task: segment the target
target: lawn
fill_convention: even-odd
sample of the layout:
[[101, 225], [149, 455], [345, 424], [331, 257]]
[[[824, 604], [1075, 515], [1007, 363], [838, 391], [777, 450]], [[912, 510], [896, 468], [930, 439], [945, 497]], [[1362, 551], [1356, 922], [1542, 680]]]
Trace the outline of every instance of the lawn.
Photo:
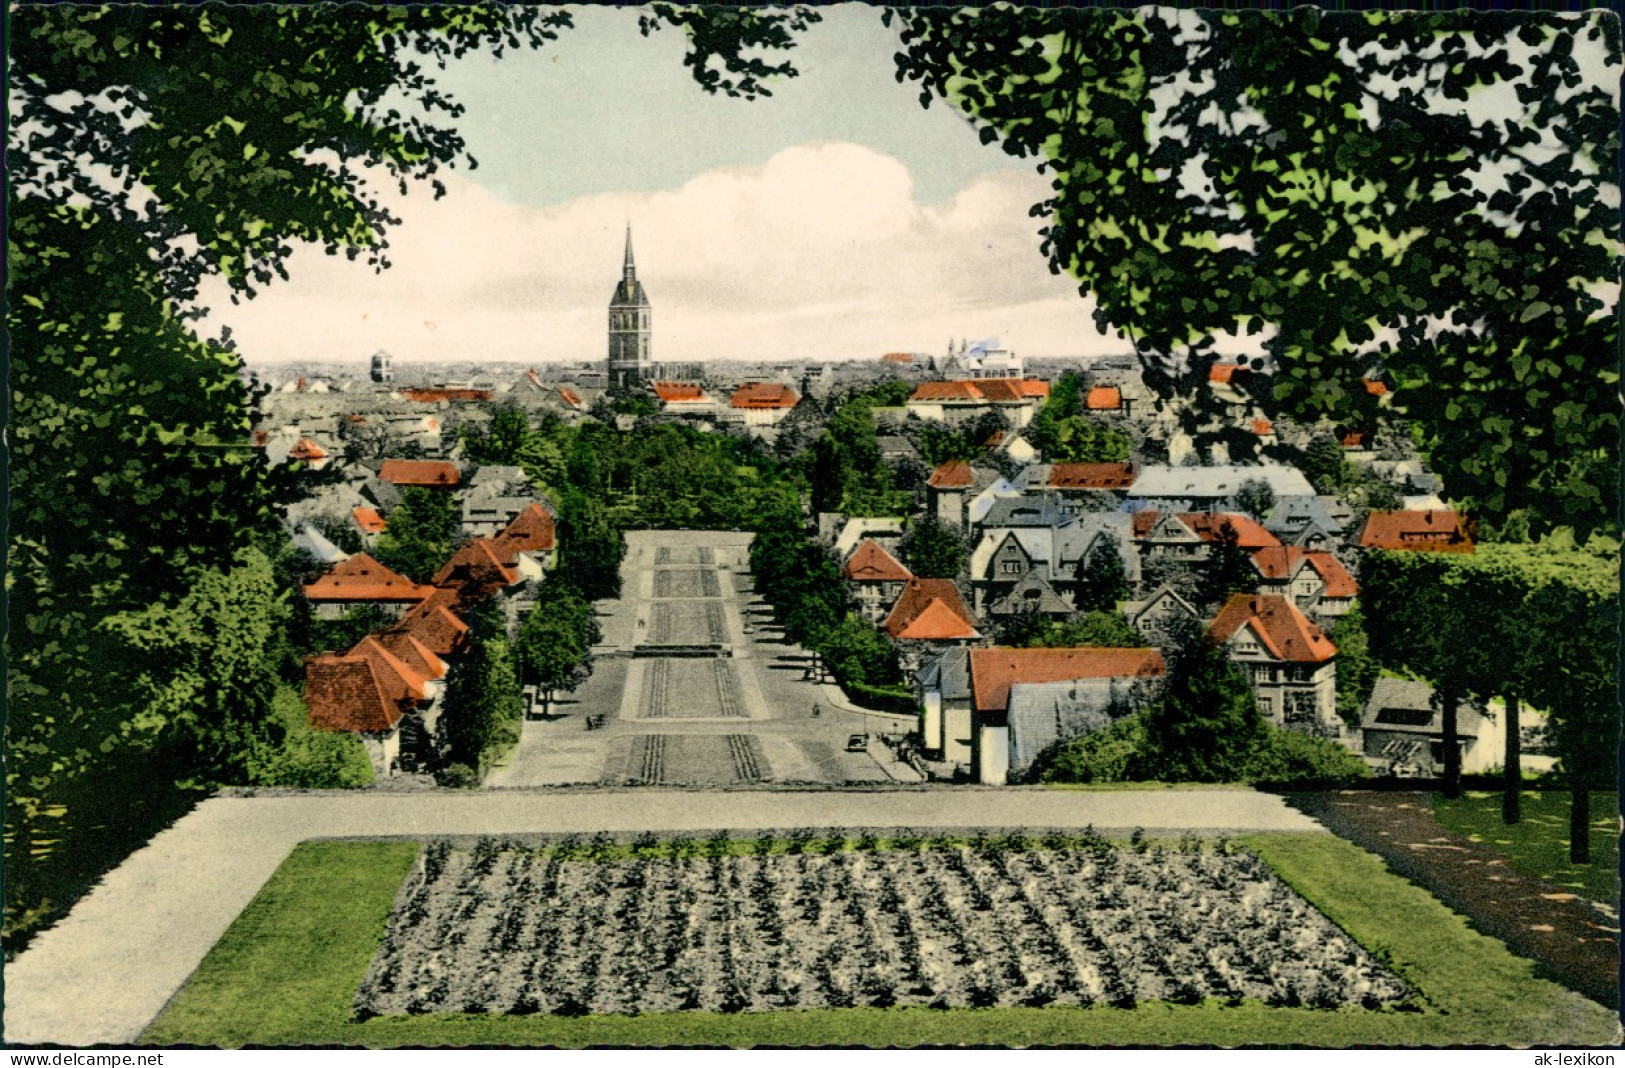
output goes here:
[[1284, 1008], [1249, 1000], [1238, 1005], [1142, 1003], [1135, 1008], [1054, 1006], [1039, 1008], [851, 1008], [752, 1013], [675, 1012], [635, 1016], [449, 1015], [352, 1019], [351, 1003], [384, 934], [396, 895], [417, 853], [412, 843], [319, 842], [300, 846], [223, 937], [142, 1040], [150, 1045], [246, 1045], [631, 1045], [1165, 1045], [1586, 1045], [1612, 1042], [1618, 1021], [1603, 1007], [1533, 975], [1533, 965], [1470, 928], [1426, 892], [1389, 873], [1379, 859], [1335, 837], [1319, 835], [1262, 835], [1239, 840], [1260, 855], [1278, 875], [1421, 992], [1412, 1011]]
[[1605, 904], [1618, 904], [1618, 795], [1598, 790], [1591, 793], [1591, 865], [1574, 865], [1569, 862], [1569, 831], [1570, 797], [1566, 791], [1527, 791], [1522, 794], [1520, 823], [1508, 827], [1501, 820], [1501, 794], [1471, 791], [1452, 801], [1435, 794], [1433, 812], [1441, 824], [1453, 831], [1496, 848], [1519, 873], [1548, 881]]

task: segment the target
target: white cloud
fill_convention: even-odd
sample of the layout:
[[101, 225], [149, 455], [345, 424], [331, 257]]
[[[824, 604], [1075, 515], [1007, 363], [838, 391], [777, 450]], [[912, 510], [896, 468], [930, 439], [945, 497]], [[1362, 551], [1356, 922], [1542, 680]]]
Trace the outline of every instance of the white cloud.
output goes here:
[[231, 307], [218, 289], [205, 295], [252, 363], [312, 359], [360, 360], [381, 347], [409, 361], [598, 359], [604, 355], [607, 302], [620, 273], [623, 227], [632, 221], [639, 275], [652, 298], [655, 358], [673, 360], [780, 357], [869, 358], [891, 350], [936, 351], [952, 336], [997, 337], [1029, 356], [1122, 350], [1122, 342], [1099, 336], [1074, 280], [1049, 274], [1028, 208], [1049, 192], [1046, 178], [1009, 169], [986, 173], [944, 205], [919, 204], [908, 169], [891, 157], [854, 144], [816, 144], [788, 148], [759, 168], [710, 170], [675, 190], [649, 194], [599, 194], [546, 209], [505, 204], [460, 175], [448, 177], [448, 196], [436, 202], [423, 190], [389, 205], [406, 220], [391, 233], [391, 268], [377, 276], [363, 264], [305, 249], [292, 257], [290, 282], [279, 283], [248, 304]]

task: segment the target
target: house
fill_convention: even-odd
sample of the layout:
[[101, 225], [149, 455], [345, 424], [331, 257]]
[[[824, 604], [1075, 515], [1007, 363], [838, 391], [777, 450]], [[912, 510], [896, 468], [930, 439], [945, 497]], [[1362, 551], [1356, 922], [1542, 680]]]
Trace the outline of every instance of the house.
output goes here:
[[983, 447], [995, 455], [1007, 456], [1016, 463], [1025, 465], [1034, 462], [1039, 457], [1039, 451], [1021, 432], [996, 430], [983, 443]]
[[378, 536], [387, 526], [387, 522], [376, 508], [365, 506], [357, 506], [352, 511], [353, 520], [360, 533], [363, 543], [369, 545], [375, 544]]
[[494, 553], [502, 565], [517, 570], [522, 580], [539, 583], [547, 572], [555, 565], [557, 553], [556, 526], [553, 516], [539, 504], [532, 501], [493, 538]]
[[896, 545], [903, 535], [903, 519], [894, 517], [848, 517], [838, 513], [821, 513], [819, 540], [830, 546], [837, 559], [844, 559], [852, 554], [863, 539], [872, 538], [885, 544]]
[[1278, 539], [1261, 525], [1247, 516], [1233, 513], [1163, 513], [1152, 510], [1135, 512], [1132, 518], [1132, 537], [1139, 550], [1142, 562], [1159, 561], [1201, 561], [1210, 558], [1216, 546], [1232, 531], [1235, 536], [1238, 547], [1248, 552], [1280, 545]]
[[493, 393], [488, 389], [424, 387], [426, 388], [406, 388], [398, 391], [402, 399], [416, 403], [481, 402], [490, 401]]
[[1474, 546], [1460, 516], [1452, 510], [1435, 510], [1419, 511], [1402, 510], [1398, 511], [1373, 511], [1368, 515], [1359, 540], [1360, 548], [1396, 551], [1423, 551], [1466, 553], [1474, 552]]
[[970, 650], [968, 658], [972, 710], [971, 761], [977, 782], [1004, 785], [1012, 772], [1023, 773], [1040, 753], [1057, 742], [1106, 725], [1141, 702], [1148, 688], [1144, 684], [1165, 674], [1165, 663], [1159, 650], [1085, 647], [1030, 649], [996, 647]]
[[1278, 504], [1289, 499], [1314, 497], [1315, 493], [1307, 478], [1295, 468], [1273, 463], [1252, 465], [1219, 465], [1204, 467], [1145, 465], [1140, 469], [1130, 497], [1131, 507], [1178, 512], [1235, 510], [1238, 506], [1237, 495], [1247, 482], [1259, 482], [1269, 487]]
[[[1432, 777], [1443, 773], [1443, 710], [1432, 687], [1426, 681], [1379, 677], [1361, 717], [1362, 755], [1375, 773], [1401, 776]], [[1478, 703], [1463, 698], [1457, 709], [1457, 733], [1462, 772], [1472, 774], [1488, 771], [1504, 762], [1504, 750], [1499, 744], [1493, 721]]]
[[884, 620], [913, 574], [874, 539], [870, 538], [861, 542], [842, 567], [842, 575], [858, 603], [861, 614], [872, 623], [879, 624]]
[[905, 670], [914, 670], [929, 645], [972, 642], [982, 637], [972, 622], [957, 588], [950, 580], [913, 578], [908, 580], [884, 621], [883, 628], [890, 637], [899, 642], [917, 643], [900, 649], [900, 658]]
[[437, 656], [442, 658], [459, 654], [466, 645], [470, 628], [455, 612], [463, 604], [459, 591], [452, 589], [436, 589], [421, 603], [407, 612], [388, 632], [407, 634]]
[[454, 489], [461, 483], [461, 474], [456, 465], [446, 461], [389, 459], [383, 462], [378, 474], [380, 480], [402, 490], [412, 487], [444, 489]]
[[1317, 496], [1306, 498], [1291, 498], [1276, 503], [1262, 525], [1283, 543], [1314, 550], [1329, 549], [1339, 541], [1353, 512], [1346, 503], [1335, 497]]
[[1276, 725], [1323, 737], [1338, 737], [1342, 729], [1336, 713], [1336, 645], [1287, 598], [1278, 594], [1233, 594], [1219, 612], [1208, 630], [1215, 640], [1225, 645], [1230, 659], [1242, 669], [1254, 691], [1261, 714]]
[[1014, 616], [1033, 613], [1060, 620], [1073, 612], [1073, 606], [1037, 571], [1029, 570], [1011, 586], [989, 586], [986, 614], [1005, 621]]
[[888, 463], [896, 463], [907, 460], [923, 462], [921, 455], [912, 441], [905, 436], [897, 434], [881, 434], [876, 439], [882, 461]]
[[336, 564], [348, 559], [350, 554], [343, 551], [319, 531], [318, 527], [306, 522], [290, 537], [295, 546], [322, 564]]
[[967, 524], [965, 504], [967, 496], [971, 493], [978, 480], [978, 474], [967, 461], [947, 461], [933, 470], [926, 483], [928, 513], [935, 516], [941, 524], [963, 530]]
[[801, 399], [794, 390], [780, 383], [769, 382], [765, 383], [747, 383], [734, 390], [729, 401], [730, 415], [741, 420], [748, 426], [770, 426], [778, 423], [788, 416]]
[[906, 402], [907, 412], [920, 418], [936, 422], [959, 423], [993, 411], [1003, 415], [1009, 424], [1018, 428], [1027, 426], [1049, 392], [1049, 384], [1041, 380], [1010, 378], [988, 378], [925, 382], [916, 387]]
[[1338, 559], [1327, 551], [1306, 550], [1296, 546], [1271, 546], [1252, 551], [1251, 559], [1260, 576], [1259, 592], [1279, 594], [1288, 598], [1303, 611], [1323, 616], [1342, 616], [1352, 608], [1359, 591], [1357, 582]]
[[434, 738], [447, 664], [408, 632], [397, 631], [363, 637], [347, 654], [310, 657], [306, 662], [306, 699], [312, 729], [354, 733], [361, 737], [379, 779], [391, 776], [404, 767], [415, 766]]
[[712, 418], [716, 414], [717, 406], [715, 399], [706, 394], [698, 384], [666, 381], [653, 381], [651, 385], [659, 402], [662, 413], [672, 415], [686, 415]]
[[1023, 470], [1017, 480], [1024, 492], [1031, 494], [1047, 494], [1055, 497], [1070, 515], [1087, 511], [1118, 510], [1123, 500], [1129, 496], [1138, 474], [1135, 464], [1109, 462], [1105, 463], [1074, 463], [1032, 464]]
[[308, 437], [301, 437], [287, 452], [286, 457], [287, 461], [297, 461], [306, 463], [311, 470], [320, 471], [331, 465], [332, 459], [328, 452]]
[[1012, 350], [1000, 348], [994, 338], [969, 346], [962, 338], [957, 347], [950, 341], [946, 356], [940, 362], [932, 358], [932, 368], [945, 377], [975, 379], [998, 378], [1022, 378], [1025, 372], [1023, 360]]
[[969, 675], [969, 649], [963, 646], [948, 649], [925, 660], [918, 674], [917, 684], [922, 710], [921, 730], [922, 747], [928, 756], [959, 767], [969, 767], [973, 760], [974, 733]]
[[459, 591], [464, 600], [477, 600], [508, 589], [524, 581], [516, 565], [503, 562], [505, 554], [494, 540], [477, 538], [468, 542], [455, 552], [431, 580], [434, 587]]
[[1129, 583], [1140, 580], [1140, 560], [1131, 543], [1131, 518], [1119, 512], [1092, 512], [1069, 516], [1054, 500], [1023, 497], [996, 501], [978, 528], [979, 535], [970, 555], [969, 565], [977, 609], [1006, 599], [1029, 573], [1041, 578], [1057, 594], [1070, 601], [1075, 591], [1078, 567], [1104, 538], [1111, 542], [1122, 562]]
[[1126, 415], [1128, 414], [1121, 390], [1113, 386], [1094, 386], [1087, 390], [1082, 399], [1083, 410], [1090, 412], [1121, 412]]
[[1172, 586], [1163, 584], [1142, 600], [1125, 602], [1122, 607], [1125, 617], [1131, 626], [1153, 644], [1160, 647], [1180, 645], [1187, 630], [1200, 626], [1202, 619], [1200, 612]]
[[381, 564], [365, 552], [348, 558], [302, 589], [306, 597], [313, 605], [318, 619], [338, 619], [359, 607], [371, 605], [396, 618], [423, 600], [432, 592], [431, 588], [416, 583]]

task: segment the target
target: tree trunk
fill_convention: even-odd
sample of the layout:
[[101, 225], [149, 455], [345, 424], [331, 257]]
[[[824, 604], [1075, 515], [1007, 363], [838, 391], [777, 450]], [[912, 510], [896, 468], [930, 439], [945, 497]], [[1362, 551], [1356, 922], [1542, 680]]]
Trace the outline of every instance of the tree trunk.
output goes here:
[[1591, 863], [1589, 833], [1590, 812], [1589, 793], [1583, 777], [1576, 773], [1571, 773], [1570, 854], [1571, 863], [1586, 864]]
[[1504, 782], [1502, 806], [1503, 824], [1511, 825], [1520, 822], [1521, 761], [1520, 700], [1516, 693], [1509, 693], [1505, 698], [1505, 725]]
[[1461, 767], [1458, 722], [1459, 693], [1452, 685], [1442, 689], [1442, 737], [1443, 778], [1442, 791], [1445, 798], [1454, 799], [1461, 795]]

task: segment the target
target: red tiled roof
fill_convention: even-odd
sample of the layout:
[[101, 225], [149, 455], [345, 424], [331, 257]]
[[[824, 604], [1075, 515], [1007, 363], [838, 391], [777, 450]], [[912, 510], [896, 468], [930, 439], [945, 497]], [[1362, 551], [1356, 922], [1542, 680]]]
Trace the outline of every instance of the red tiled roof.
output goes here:
[[1002, 444], [1007, 436], [1005, 430], [994, 430], [982, 443], [982, 447], [991, 449], [996, 448]]
[[1137, 469], [1132, 463], [1059, 463], [1052, 465], [1047, 485], [1053, 489], [1126, 489], [1132, 486], [1137, 476]]
[[885, 353], [881, 358], [883, 362], [902, 364], [912, 363], [914, 360], [912, 353], [900, 352]]
[[402, 703], [416, 702], [423, 699], [428, 678], [388, 650], [376, 636], [366, 635], [346, 655], [364, 657], [371, 662], [374, 674], [384, 695], [391, 700]]
[[[1219, 542], [1225, 524], [1230, 525], [1236, 532], [1238, 546], [1249, 551], [1279, 545], [1279, 539], [1251, 518], [1243, 515], [1226, 513], [1179, 513], [1174, 516], [1180, 523], [1203, 540], [1209, 542]], [[1132, 518], [1132, 537], [1137, 540], [1147, 538], [1163, 514], [1153, 508], [1135, 512]]]
[[1323, 550], [1308, 550], [1298, 546], [1272, 546], [1255, 550], [1252, 555], [1254, 565], [1263, 577], [1278, 582], [1288, 582], [1304, 563], [1315, 570], [1326, 588], [1322, 596], [1330, 598], [1351, 598], [1358, 595], [1358, 584], [1342, 564], [1330, 553]]
[[520, 581], [520, 576], [514, 568], [502, 562], [500, 553], [492, 540], [476, 538], [470, 541], [455, 552], [431, 580], [433, 585], [440, 588], [459, 588], [470, 594], [477, 588], [480, 595], [488, 594]]
[[659, 400], [663, 403], [682, 401], [702, 401], [708, 399], [698, 384], [664, 381], [655, 381], [651, 383]]
[[492, 394], [489, 390], [450, 388], [407, 388], [400, 391], [402, 396], [409, 401], [428, 403], [447, 401], [490, 401]]
[[557, 391], [562, 399], [568, 404], [573, 407], [579, 408], [583, 405], [583, 401], [581, 397], [575, 390], [565, 387], [559, 387]]
[[1232, 595], [1211, 624], [1210, 632], [1217, 641], [1227, 642], [1244, 626], [1250, 625], [1272, 657], [1277, 660], [1301, 663], [1320, 663], [1330, 659], [1338, 652], [1334, 644], [1286, 597], [1276, 594], [1249, 595], [1239, 593]]
[[1383, 396], [1390, 392], [1389, 388], [1385, 382], [1379, 379], [1365, 379], [1363, 383], [1365, 391], [1370, 395], [1375, 396]]
[[470, 628], [452, 611], [462, 600], [456, 590], [435, 590], [426, 600], [409, 611], [391, 630], [409, 634], [437, 656], [449, 656], [460, 650]]
[[1120, 390], [1115, 387], [1103, 387], [1092, 387], [1085, 396], [1084, 408], [1088, 410], [1115, 410], [1121, 408], [1122, 402]]
[[253, 432], [253, 443], [254, 447], [264, 447], [268, 444], [269, 436], [269, 432], [264, 430], [258, 430]]
[[540, 386], [541, 384], [541, 379], [538, 372], [535, 368], [527, 369], [526, 377], [531, 383]]
[[1020, 683], [1047, 683], [1089, 678], [1154, 677], [1165, 674], [1165, 664], [1161, 653], [1155, 649], [1081, 647], [1034, 649], [996, 647], [970, 651], [970, 670], [976, 709], [984, 711], [998, 711], [1006, 709], [1012, 687]]
[[347, 420], [353, 424], [366, 424], [368, 421], [366, 417], [359, 413], [352, 413], [347, 416]]
[[329, 454], [308, 437], [302, 437], [287, 453], [289, 459], [297, 460], [312, 461], [326, 458]]
[[532, 503], [517, 516], [493, 539], [495, 552], [499, 560], [505, 565], [512, 566], [519, 553], [537, 552], [553, 549], [556, 544], [556, 530], [554, 518], [537, 503]]
[[908, 398], [910, 402], [927, 402], [960, 401], [970, 403], [1011, 403], [1049, 396], [1049, 383], [1038, 379], [976, 379], [925, 382], [918, 385]]
[[1343, 435], [1340, 441], [1341, 447], [1353, 449], [1366, 447], [1368, 439], [1368, 435], [1364, 432], [1350, 432]]
[[852, 581], [887, 582], [906, 581], [912, 577], [911, 573], [876, 541], [872, 539], [864, 539], [843, 566], [842, 574], [845, 579]]
[[975, 480], [974, 472], [966, 461], [949, 461], [937, 466], [927, 481], [928, 486], [939, 489], [964, 488], [973, 485]]
[[730, 407], [737, 409], [781, 409], [794, 407], [800, 399], [795, 391], [780, 383], [747, 383], [737, 388], [730, 397]]
[[1271, 421], [1264, 419], [1256, 419], [1252, 421], [1252, 429], [1255, 434], [1261, 436], [1266, 436], [1273, 433], [1273, 425]]
[[1214, 364], [1210, 369], [1209, 382], [1230, 384], [1239, 379], [1244, 379], [1252, 375], [1252, 368], [1246, 364]]
[[408, 631], [391, 629], [372, 636], [381, 646], [407, 666], [419, 677], [426, 681], [443, 678], [448, 672], [448, 665], [425, 644]]
[[885, 629], [891, 637], [902, 640], [930, 640], [934, 641], [975, 639], [980, 636], [971, 623], [957, 588], [949, 580], [911, 578], [895, 603], [885, 623]]
[[1368, 515], [1359, 542], [1362, 547], [1375, 549], [1456, 552], [1473, 552], [1474, 546], [1462, 524], [1461, 517], [1451, 510], [1404, 511], [1374, 511]]
[[358, 527], [365, 533], [374, 534], [382, 532], [387, 527], [387, 522], [377, 510], [370, 507], [362, 506], [354, 509], [353, 516]]
[[312, 583], [303, 587], [306, 597], [314, 601], [343, 602], [373, 601], [388, 602], [419, 602], [432, 592], [429, 587], [420, 585], [384, 566], [366, 553], [359, 553], [342, 562]]
[[319, 656], [306, 659], [305, 695], [311, 728], [319, 730], [353, 732], [384, 732], [395, 726], [403, 712], [399, 704], [388, 699], [374, 672], [373, 662], [364, 656]]
[[400, 486], [449, 487], [457, 486], [460, 482], [460, 473], [455, 464], [444, 461], [404, 460], [384, 460], [379, 472], [379, 479]]

